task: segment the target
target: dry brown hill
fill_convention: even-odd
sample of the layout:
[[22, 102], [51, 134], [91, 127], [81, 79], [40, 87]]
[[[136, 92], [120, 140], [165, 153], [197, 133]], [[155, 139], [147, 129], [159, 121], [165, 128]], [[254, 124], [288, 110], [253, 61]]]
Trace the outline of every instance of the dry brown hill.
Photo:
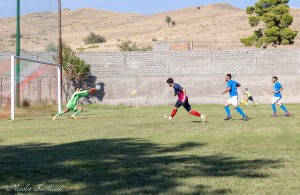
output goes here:
[[[220, 49], [239, 48], [243, 47], [239, 40], [242, 37], [252, 34], [253, 29], [249, 27], [245, 11], [225, 3], [218, 3], [198, 8], [192, 7], [158, 14], [148, 15], [143, 15], [127, 13], [118, 13], [100, 10], [86, 8], [72, 11], [68, 10], [64, 10], [62, 15], [63, 19], [63, 39], [75, 49], [84, 48], [85, 51], [118, 51], [117, 44], [119, 40], [124, 40], [128, 39], [143, 45], [153, 45], [153, 40], [164, 41], [189, 40], [194, 41], [195, 50], [208, 49]], [[57, 42], [57, 18], [55, 13], [35, 13], [22, 16], [22, 49], [30, 51], [45, 51], [45, 46], [51, 42]], [[13, 36], [15, 29], [15, 18], [4, 18], [0, 20], [0, 50], [4, 51], [14, 50], [15, 45]], [[103, 35], [107, 39], [107, 43], [91, 46], [86, 46], [82, 40], [91, 32]], [[300, 30], [300, 9], [292, 8], [291, 11], [294, 17], [294, 22], [292, 26], [295, 29]], [[165, 22], [165, 18], [168, 14], [177, 24], [169, 27]], [[300, 47], [300, 36], [299, 34], [294, 45], [288, 47]]]

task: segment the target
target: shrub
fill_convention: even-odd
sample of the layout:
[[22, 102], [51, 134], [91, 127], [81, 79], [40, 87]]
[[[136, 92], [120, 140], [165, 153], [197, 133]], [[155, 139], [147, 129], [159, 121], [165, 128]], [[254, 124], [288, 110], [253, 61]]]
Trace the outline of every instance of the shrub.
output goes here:
[[49, 43], [46, 47], [46, 51], [49, 52], [58, 52], [58, 46], [54, 43], [53, 42]]
[[84, 47], [80, 47], [75, 49], [78, 50], [80, 52], [86, 51], [85, 50], [85, 48]]
[[152, 41], [155, 42], [158, 40], [156, 38], [152, 38]]
[[138, 43], [134, 42], [130, 41], [131, 40], [125, 40], [127, 41], [122, 41], [117, 45], [121, 52], [122, 50], [123, 52], [130, 51], [152, 51], [153, 49], [154, 48], [150, 45], [146, 46], [140, 46], [136, 44]]
[[[10, 38], [15, 39], [16, 37], [16, 33], [14, 33], [10, 35]], [[21, 36], [20, 34], [20, 38], [23, 38], [22, 34]]]
[[84, 42], [86, 45], [91, 44], [95, 44], [102, 43], [106, 42], [106, 38], [100, 35], [94, 33], [90, 33], [85, 39], [84, 37]]
[[90, 49], [99, 48], [99, 45], [91, 45], [89, 46], [88, 46], [84, 49]]
[[30, 106], [30, 103], [28, 99], [24, 99], [22, 102], [22, 107], [27, 108]]

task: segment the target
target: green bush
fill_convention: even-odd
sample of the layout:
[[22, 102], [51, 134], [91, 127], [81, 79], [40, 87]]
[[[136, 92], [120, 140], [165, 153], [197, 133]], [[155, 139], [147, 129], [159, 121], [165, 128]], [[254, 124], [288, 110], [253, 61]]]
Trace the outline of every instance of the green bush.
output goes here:
[[140, 46], [136, 44], [138, 43], [134, 42], [133, 42], [129, 40], [124, 40], [126, 41], [122, 41], [117, 45], [120, 50], [121, 51], [125, 52], [130, 51], [152, 51], [153, 49], [153, 47], [151, 45], [147, 46]]
[[91, 45], [89, 46], [88, 46], [84, 49], [90, 49], [99, 48], [99, 45]]
[[100, 35], [94, 33], [90, 33], [85, 39], [84, 37], [84, 42], [86, 45], [91, 44], [105, 43], [107, 41], [106, 38]]
[[256, 41], [256, 36], [254, 35], [251, 36], [243, 38], [241, 38], [241, 42], [246, 46], [249, 47], [254, 45]]
[[58, 52], [58, 46], [54, 43], [52, 42], [48, 44], [45, 49], [47, 52]]

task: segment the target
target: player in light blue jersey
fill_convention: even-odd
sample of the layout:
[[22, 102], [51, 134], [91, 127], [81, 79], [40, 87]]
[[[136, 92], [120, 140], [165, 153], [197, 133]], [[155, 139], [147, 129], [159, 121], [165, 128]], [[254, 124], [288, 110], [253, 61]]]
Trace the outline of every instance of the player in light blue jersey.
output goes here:
[[272, 76], [272, 81], [274, 84], [274, 88], [272, 92], [271, 90], [271, 94], [275, 94], [274, 95], [272, 99], [272, 104], [273, 114], [270, 116], [275, 117], [279, 116], [278, 115], [276, 109], [276, 104], [278, 104], [285, 113], [285, 116], [288, 117], [290, 116], [290, 113], [283, 104], [282, 96], [281, 91], [283, 90], [283, 86], [278, 81], [278, 79], [275, 75], [273, 78]]
[[225, 78], [226, 82], [227, 82], [227, 86], [226, 90], [223, 91], [222, 94], [223, 95], [229, 92], [230, 96], [230, 99], [225, 103], [225, 107], [224, 107], [227, 114], [227, 117], [223, 120], [230, 120], [232, 117], [230, 112], [229, 105], [233, 105], [237, 112], [242, 115], [244, 121], [246, 121], [248, 117], [242, 110], [239, 106], [238, 108], [238, 95], [237, 88], [241, 86], [242, 85], [233, 80], [230, 79], [232, 78], [231, 74], [227, 74]]

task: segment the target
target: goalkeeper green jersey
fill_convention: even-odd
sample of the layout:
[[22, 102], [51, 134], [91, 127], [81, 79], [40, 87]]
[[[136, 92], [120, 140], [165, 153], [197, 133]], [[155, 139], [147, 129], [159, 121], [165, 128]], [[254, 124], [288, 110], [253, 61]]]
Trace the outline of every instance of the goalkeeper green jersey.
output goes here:
[[83, 97], [87, 97], [89, 95], [88, 90], [84, 90], [84, 91], [75, 92], [72, 96], [68, 103], [67, 104], [67, 108], [69, 108], [71, 110], [76, 110], [78, 100]]

